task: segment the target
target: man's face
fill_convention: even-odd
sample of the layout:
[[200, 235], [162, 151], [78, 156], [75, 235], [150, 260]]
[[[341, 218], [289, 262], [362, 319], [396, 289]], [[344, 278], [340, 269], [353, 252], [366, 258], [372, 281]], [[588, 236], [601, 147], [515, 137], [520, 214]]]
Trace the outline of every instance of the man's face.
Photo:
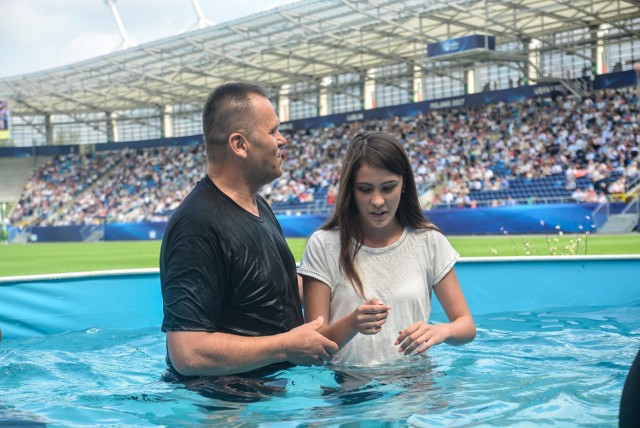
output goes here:
[[253, 124], [252, 129], [248, 130], [245, 136], [248, 142], [247, 168], [249, 168], [248, 172], [255, 182], [261, 185], [271, 182], [282, 175], [283, 147], [286, 143], [286, 139], [281, 134], [278, 129], [280, 122], [270, 101], [263, 97], [256, 95], [252, 95], [251, 99], [253, 106]]

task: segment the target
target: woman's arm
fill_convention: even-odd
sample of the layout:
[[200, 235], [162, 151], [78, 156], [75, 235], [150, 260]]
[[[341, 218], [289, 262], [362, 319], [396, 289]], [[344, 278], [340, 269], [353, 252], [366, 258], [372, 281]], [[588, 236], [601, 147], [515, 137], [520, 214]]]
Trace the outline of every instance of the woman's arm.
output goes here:
[[400, 346], [399, 351], [408, 354], [413, 352], [422, 353], [432, 346], [445, 342], [452, 345], [460, 345], [470, 342], [475, 338], [476, 330], [475, 324], [463, 294], [453, 267], [450, 272], [434, 287], [434, 291], [448, 318], [449, 323], [437, 324], [432, 324], [422, 321], [418, 321], [406, 329], [400, 332], [395, 344]]
[[434, 291], [450, 322], [449, 327], [450, 333], [445, 343], [453, 345], [461, 345], [472, 341], [475, 337], [476, 333], [476, 329], [474, 321], [457, 278], [454, 268], [452, 268], [442, 281], [434, 286]]
[[375, 334], [379, 332], [386, 321], [390, 307], [376, 299], [372, 299], [359, 306], [352, 312], [329, 325], [330, 308], [331, 292], [329, 286], [319, 280], [303, 275], [304, 314], [306, 320], [315, 320], [321, 315], [325, 321], [318, 331], [326, 337], [336, 343], [341, 348], [359, 332], [363, 334]]

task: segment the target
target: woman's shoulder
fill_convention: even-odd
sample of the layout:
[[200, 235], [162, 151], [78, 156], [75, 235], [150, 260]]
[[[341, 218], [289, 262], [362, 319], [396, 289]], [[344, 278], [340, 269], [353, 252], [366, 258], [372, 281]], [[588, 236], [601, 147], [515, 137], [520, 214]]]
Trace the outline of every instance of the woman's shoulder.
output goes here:
[[338, 248], [339, 250], [340, 244], [340, 236], [339, 231], [336, 227], [335, 229], [319, 229], [313, 232], [309, 238], [307, 243], [307, 247], [318, 249], [326, 250]]
[[340, 251], [340, 245], [339, 232], [332, 230], [326, 230], [320, 229], [315, 231], [309, 236], [302, 259], [301, 266], [320, 259], [327, 260], [333, 260]]
[[313, 232], [310, 237], [308, 241], [314, 241], [324, 243], [332, 243], [339, 242], [340, 237], [339, 236], [339, 231], [336, 227], [332, 229], [319, 229]]
[[448, 240], [444, 234], [440, 230], [433, 228], [424, 228], [416, 229], [408, 227], [407, 230], [407, 235], [411, 240], [425, 243], [429, 245], [437, 245], [444, 242], [448, 242]]
[[406, 229], [408, 234], [423, 238], [431, 238], [435, 236], [445, 236], [442, 232], [437, 229], [433, 228], [420, 228], [416, 229], [416, 228], [407, 227]]

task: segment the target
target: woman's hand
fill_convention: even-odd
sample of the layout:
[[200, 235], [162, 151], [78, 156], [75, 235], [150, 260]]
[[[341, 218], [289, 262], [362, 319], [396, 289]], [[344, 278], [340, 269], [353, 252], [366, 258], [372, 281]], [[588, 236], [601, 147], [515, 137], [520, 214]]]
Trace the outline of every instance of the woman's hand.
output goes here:
[[370, 335], [378, 333], [386, 322], [391, 307], [384, 304], [378, 299], [370, 299], [363, 304], [357, 307], [351, 314], [351, 323], [353, 330], [363, 334]]
[[399, 332], [399, 336], [393, 345], [399, 345], [398, 352], [408, 355], [413, 353], [417, 354], [421, 354], [431, 347], [439, 344], [445, 341], [450, 335], [450, 331], [449, 324], [430, 324], [420, 321], [414, 323], [409, 327]]

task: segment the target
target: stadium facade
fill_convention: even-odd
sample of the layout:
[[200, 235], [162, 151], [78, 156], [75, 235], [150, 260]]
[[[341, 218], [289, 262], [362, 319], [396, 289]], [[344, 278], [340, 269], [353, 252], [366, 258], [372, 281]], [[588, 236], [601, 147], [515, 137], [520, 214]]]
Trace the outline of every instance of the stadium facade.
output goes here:
[[212, 88], [228, 80], [255, 81], [268, 88], [290, 140], [291, 161], [281, 179], [262, 190], [280, 216], [287, 236], [308, 236], [331, 208], [328, 195], [339, 186], [338, 168], [341, 150], [356, 130], [382, 129], [399, 134], [412, 158], [424, 208], [446, 234], [545, 233], [544, 224], [563, 224], [563, 231], [621, 233], [637, 230], [640, 217], [639, 188], [638, 75], [633, 67], [640, 55], [640, 11], [637, 2], [535, 0], [525, 1], [388, 1], [308, 0], [56, 69], [0, 80], [4, 128], [0, 137], [0, 213], [2, 240], [25, 241], [160, 239], [169, 216], [202, 171], [201, 105]]
[[282, 121], [291, 121], [541, 84], [556, 84], [577, 95], [593, 89], [590, 82], [600, 75], [632, 69], [634, 61], [640, 59], [640, 8], [637, 1], [588, 0], [567, 2], [562, 0], [480, 1], [401, 0], [387, 1], [309, 0], [294, 3], [236, 20], [178, 35], [67, 66], [0, 80], [0, 100], [7, 102], [10, 111], [9, 128], [2, 143], [11, 146], [45, 146], [71, 144], [92, 144], [178, 137], [201, 133], [201, 104], [212, 87], [229, 80], [246, 80], [260, 83], [270, 90]]

